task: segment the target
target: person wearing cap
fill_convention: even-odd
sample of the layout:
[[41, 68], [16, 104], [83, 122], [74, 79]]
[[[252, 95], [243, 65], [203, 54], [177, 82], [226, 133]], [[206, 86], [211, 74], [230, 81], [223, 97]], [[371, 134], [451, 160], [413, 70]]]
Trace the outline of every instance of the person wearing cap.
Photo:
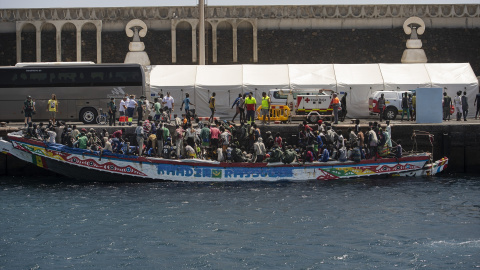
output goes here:
[[32, 122], [32, 115], [34, 114], [35, 110], [35, 106], [31, 96], [27, 96], [27, 98], [24, 102], [22, 112], [24, 112], [25, 118], [25, 127], [26, 127], [28, 123]]
[[112, 97], [111, 96], [110, 102], [107, 104], [109, 117], [109, 126], [115, 126], [115, 116], [117, 108], [115, 104], [115, 99]]
[[132, 121], [135, 110], [135, 109], [138, 105], [136, 101], [135, 102], [135, 97], [134, 95], [130, 95], [130, 98], [127, 104], [127, 109], [128, 125], [130, 126], [132, 125]]

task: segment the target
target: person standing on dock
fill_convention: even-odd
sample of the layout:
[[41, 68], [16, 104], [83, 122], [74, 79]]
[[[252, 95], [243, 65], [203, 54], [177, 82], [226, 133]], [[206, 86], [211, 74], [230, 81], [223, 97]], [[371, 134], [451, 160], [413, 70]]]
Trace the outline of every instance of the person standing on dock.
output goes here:
[[334, 116], [334, 124], [338, 124], [338, 110], [340, 106], [340, 102], [339, 98], [338, 98], [336, 93], [334, 93], [333, 96], [332, 104], [333, 108]]
[[126, 112], [127, 112], [128, 121], [127, 121], [129, 126], [131, 126], [132, 125], [133, 117], [135, 110], [135, 109], [137, 106], [137, 102], [135, 101], [135, 97], [134, 95], [130, 95], [130, 99], [129, 99], [127, 104], [127, 108]]
[[31, 122], [32, 122], [32, 115], [34, 114], [35, 110], [35, 106], [31, 96], [27, 96], [27, 98], [24, 102], [23, 110], [25, 117], [25, 127], [27, 127], [27, 124]]
[[250, 124], [255, 121], [254, 120], [256, 108], [256, 99], [253, 97], [251, 91], [248, 96], [245, 100], [245, 104], [247, 112], [246, 117], [247, 118], [246, 120], [248, 124]]
[[183, 109], [183, 105], [185, 105], [185, 114], [188, 120], [189, 123], [190, 121], [190, 119], [193, 115], [190, 114], [190, 105], [195, 106], [193, 103], [192, 104], [189, 97], [189, 93], [186, 93], [185, 98], [182, 102], [180, 109], [181, 110]]
[[462, 98], [461, 96], [462, 109], [464, 120], [465, 121], [467, 121], [468, 109], [468, 99], [466, 95], [466, 91], [464, 91], [463, 94]]
[[58, 111], [58, 103], [59, 103], [57, 99], [55, 94], [52, 94], [52, 98], [49, 100], [48, 101], [48, 107], [47, 111], [48, 111], [50, 115], [50, 119], [55, 126], [56, 122], [56, 114]]
[[451, 97], [446, 94], [448, 93], [444, 92], [443, 95], [444, 95], [443, 100], [443, 120], [445, 121], [450, 120], [450, 108], [453, 106]]
[[[128, 94], [127, 96], [126, 94], [120, 102], [119, 108], [120, 120], [120, 124], [121, 126], [125, 125], [126, 120], [125, 120], [128, 98]], [[123, 118], [123, 122], [122, 120]]]
[[378, 107], [380, 111], [379, 115], [380, 119], [380, 123], [381, 122], [383, 121], [383, 117], [385, 106], [385, 100], [383, 92], [378, 100]]
[[401, 121], [403, 121], [404, 114], [407, 114], [407, 121], [410, 121], [409, 103], [408, 100], [408, 94], [406, 91], [403, 95], [402, 93], [402, 99], [401, 103], [402, 111], [402, 116]]
[[461, 93], [461, 91], [459, 91], [458, 90], [457, 95], [454, 99], [454, 103], [455, 107], [457, 121], [459, 121], [461, 120], [462, 110]]
[[171, 121], [171, 117], [172, 113], [174, 110], [174, 98], [170, 96], [170, 92], [167, 92], [167, 94], [163, 99], [163, 103], [166, 108], [167, 114], [168, 112], [168, 122], [170, 122]]
[[270, 97], [267, 96], [266, 92], [263, 92], [262, 95], [262, 104], [261, 115], [263, 116], [263, 120], [262, 124], [265, 124], [267, 116], [268, 116], [268, 124], [270, 124], [270, 106], [271, 104]]
[[107, 105], [108, 109], [109, 121], [109, 126], [115, 126], [115, 120], [116, 108], [115, 101], [113, 97], [111, 97], [110, 101]]
[[341, 112], [342, 114], [341, 118], [343, 123], [343, 120], [344, 122], [347, 113], [347, 109], [346, 100], [347, 94], [345, 91], [345, 93], [342, 97], [340, 101], [342, 110]]
[[477, 106], [476, 110], [475, 119], [477, 119], [477, 117], [480, 111], [480, 90], [479, 88], [479, 93], [476, 94], [476, 97], [474, 103], [474, 107], [475, 105]]
[[232, 105], [232, 110], [235, 105], [236, 107], [236, 112], [232, 119], [232, 123], [234, 123], [234, 120], [239, 113], [240, 115], [240, 123], [242, 123], [243, 119], [242, 115], [241, 110], [243, 110], [244, 101], [241, 93], [240, 93]]
[[215, 105], [216, 105], [215, 103], [215, 99], [216, 93], [214, 92], [213, 91], [212, 95], [209, 100], [209, 107], [211, 111], [211, 115], [209, 119], [209, 122], [212, 123], [214, 122], [214, 116], [216, 108]]

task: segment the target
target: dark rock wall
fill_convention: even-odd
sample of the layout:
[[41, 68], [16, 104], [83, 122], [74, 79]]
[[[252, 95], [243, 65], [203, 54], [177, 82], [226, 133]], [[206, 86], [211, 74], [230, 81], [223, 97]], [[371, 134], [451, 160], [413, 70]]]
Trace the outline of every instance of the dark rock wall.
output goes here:
[[[258, 64], [315, 63], [399, 63], [408, 37], [400, 27], [395, 29], [343, 30], [258, 30]], [[480, 76], [480, 29], [427, 29], [421, 37], [429, 63], [469, 62], [476, 74]], [[162, 64], [171, 64], [171, 31], [155, 31], [151, 30], [142, 40], [145, 44], [147, 52], [153, 65]], [[130, 40], [123, 31], [102, 33], [102, 63], [120, 63], [124, 61]], [[217, 64], [233, 64], [233, 33], [229, 30], [218, 30], [218, 37]], [[253, 63], [253, 38], [251, 29], [238, 29], [238, 64], [248, 64]], [[178, 30], [176, 42], [177, 48], [177, 64], [192, 64], [192, 43], [191, 30]], [[0, 66], [16, 64], [15, 34], [1, 34], [0, 45]], [[96, 61], [96, 36], [94, 31], [82, 31], [82, 61]], [[42, 61], [55, 61], [55, 32], [42, 32]], [[30, 61], [35, 60], [35, 33], [30, 33], [22, 33], [23, 45], [22, 59]], [[75, 60], [76, 48], [74, 40], [76, 36], [68, 34], [62, 37], [62, 59], [69, 61]], [[211, 30], [206, 32], [206, 64], [213, 64], [212, 53]]]

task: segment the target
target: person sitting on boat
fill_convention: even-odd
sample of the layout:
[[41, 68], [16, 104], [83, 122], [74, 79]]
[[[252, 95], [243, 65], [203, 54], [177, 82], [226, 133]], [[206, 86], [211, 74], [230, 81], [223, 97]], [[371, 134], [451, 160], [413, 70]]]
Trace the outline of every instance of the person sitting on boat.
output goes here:
[[327, 148], [324, 148], [323, 152], [322, 153], [321, 157], [319, 161], [326, 162], [330, 161], [329, 160], [330, 154]]
[[217, 156], [217, 161], [222, 162], [224, 161], [224, 157], [222, 148], [220, 147], [218, 147], [215, 152]]
[[82, 130], [78, 137], [76, 142], [74, 143], [74, 147], [81, 149], [87, 149], [88, 143], [88, 139], [84, 131], [84, 129], [82, 129]]
[[281, 162], [284, 157], [284, 154], [280, 147], [279, 147], [275, 145], [273, 148], [273, 149], [269, 158], [265, 159], [265, 162]]
[[235, 162], [245, 162], [246, 160], [245, 156], [240, 148], [234, 147], [232, 150], [232, 161]]
[[100, 154], [104, 153], [105, 152], [113, 152], [113, 148], [112, 145], [111, 140], [108, 139], [108, 137], [105, 137], [103, 138], [105, 146], [101, 149], [100, 150]]
[[45, 130], [43, 122], [41, 122], [37, 125], [36, 130], [36, 137], [40, 140], [44, 140], [45, 138]]
[[295, 150], [293, 150], [291, 146], [288, 146], [285, 152], [281, 161], [285, 164], [289, 164], [293, 162], [297, 159], [297, 155]]
[[312, 151], [308, 150], [306, 153], [305, 158], [305, 162], [312, 162], [314, 161], [314, 157]]
[[402, 156], [402, 150], [401, 141], [399, 138], [397, 141], [397, 144], [395, 148], [395, 155], [397, 158], [401, 158]]
[[264, 145], [262, 137], [259, 137], [257, 141], [254, 144], [254, 153], [252, 162], [262, 162], [266, 153], [265, 145]]
[[327, 131], [325, 136], [326, 140], [326, 144], [329, 145], [333, 145], [335, 142], [335, 140], [338, 136], [336, 132], [335, 132], [331, 126], [327, 126]]
[[195, 151], [193, 147], [187, 144], [185, 148], [186, 154], [186, 158], [191, 159], [196, 157], [196, 155]]
[[156, 156], [156, 147], [157, 139], [156, 134], [152, 133], [147, 138], [146, 148], [148, 156]]
[[343, 146], [338, 149], [339, 156], [338, 157], [338, 161], [343, 162], [347, 161], [347, 150], [345, 146]]
[[48, 137], [48, 143], [54, 144], [56, 143], [55, 138], [56, 140], [57, 132], [56, 134], [55, 129], [54, 127], [50, 127], [52, 128], [48, 129], [47, 133]]

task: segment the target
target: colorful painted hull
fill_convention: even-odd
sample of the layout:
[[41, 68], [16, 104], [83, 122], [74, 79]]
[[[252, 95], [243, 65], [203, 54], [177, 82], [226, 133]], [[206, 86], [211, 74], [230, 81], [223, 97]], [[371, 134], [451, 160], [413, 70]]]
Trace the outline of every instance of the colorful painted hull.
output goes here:
[[0, 149], [25, 161], [66, 176], [82, 180], [95, 181], [180, 181], [200, 182], [213, 181], [219, 182], [240, 181], [292, 181], [329, 180], [386, 175], [415, 176], [433, 175], [444, 170], [448, 163], [447, 157], [434, 163], [430, 164], [430, 154], [426, 153], [399, 158], [392, 158], [376, 160], [363, 160], [357, 163], [351, 161], [345, 162], [322, 162], [285, 164], [281, 163], [231, 163], [191, 159], [175, 160], [121, 155], [110, 153], [104, 153], [101, 157], [98, 152], [71, 148], [57, 144], [50, 144], [13, 135], [9, 135], [10, 141], [0, 140]]

